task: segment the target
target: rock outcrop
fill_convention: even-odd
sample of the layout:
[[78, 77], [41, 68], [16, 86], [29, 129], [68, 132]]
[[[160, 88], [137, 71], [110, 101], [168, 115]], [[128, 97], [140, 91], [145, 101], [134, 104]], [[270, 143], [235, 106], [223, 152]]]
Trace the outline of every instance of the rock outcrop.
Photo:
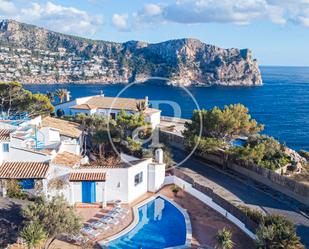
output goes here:
[[9, 81], [15, 79], [25, 83], [81, 82], [95, 82], [106, 83], [142, 81], [152, 77], [161, 77], [167, 79], [170, 84], [187, 86], [195, 85], [253, 86], [263, 84], [257, 61], [253, 59], [252, 52], [248, 49], [225, 49], [203, 43], [195, 39], [178, 39], [155, 44], [150, 44], [145, 42], [133, 41], [122, 43], [92, 40], [58, 33], [31, 25], [21, 23], [11, 20], [5, 20], [0, 23], [0, 80]]

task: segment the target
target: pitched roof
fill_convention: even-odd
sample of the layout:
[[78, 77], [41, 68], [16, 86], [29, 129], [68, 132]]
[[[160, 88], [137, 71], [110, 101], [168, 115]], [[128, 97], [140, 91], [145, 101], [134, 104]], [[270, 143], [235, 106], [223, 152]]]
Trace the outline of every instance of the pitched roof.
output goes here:
[[11, 134], [12, 130], [6, 129], [0, 129], [0, 141], [8, 141], [10, 137], [10, 132]]
[[39, 179], [46, 178], [47, 173], [49, 166], [49, 164], [44, 162], [4, 162], [0, 167], [0, 179]]
[[147, 115], [148, 113], [148, 115], [152, 114], [156, 113], [161, 112], [161, 110], [152, 108], [147, 108], [143, 111], [145, 112], [143, 113]]
[[69, 180], [70, 181], [105, 181], [106, 179], [106, 173], [102, 172], [72, 172], [74, 173], [70, 173]]
[[49, 127], [54, 128], [59, 130], [61, 135], [62, 135], [74, 138], [78, 138], [80, 137], [82, 133], [82, 129], [80, 128], [80, 124], [73, 122], [57, 118], [49, 117], [45, 117], [42, 121], [43, 128], [44, 127]]
[[122, 110], [137, 111], [137, 106], [136, 108], [137, 103], [146, 101], [144, 100], [146, 99], [123, 98], [107, 97], [100, 96], [97, 96], [90, 98], [86, 103], [78, 105], [72, 107], [70, 108], [77, 109], [84, 109], [89, 110], [89, 108], [92, 109], [113, 109]]
[[73, 109], [77, 109], [88, 110], [97, 109], [97, 107], [92, 105], [86, 104], [79, 104], [81, 105], [76, 105], [69, 108]]
[[73, 167], [79, 164], [82, 159], [82, 156], [78, 155], [68, 152], [64, 151], [66, 152], [58, 153], [56, 156], [52, 161], [52, 163], [60, 165], [64, 165], [66, 166]]

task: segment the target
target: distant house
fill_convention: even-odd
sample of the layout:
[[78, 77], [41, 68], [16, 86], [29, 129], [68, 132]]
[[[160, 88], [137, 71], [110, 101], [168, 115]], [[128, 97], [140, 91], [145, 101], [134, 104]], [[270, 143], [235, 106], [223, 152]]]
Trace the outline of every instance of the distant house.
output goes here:
[[106, 97], [103, 94], [99, 95], [79, 98], [56, 105], [55, 108], [57, 114], [57, 110], [61, 109], [65, 115], [72, 115], [74, 116], [81, 113], [88, 115], [96, 114], [109, 115], [114, 119], [121, 110], [125, 111], [129, 114], [135, 114], [139, 111], [137, 107], [140, 103], [144, 102], [146, 107], [144, 111], [145, 121], [150, 123], [153, 129], [160, 124], [160, 120], [161, 112], [160, 110], [148, 107], [148, 98], [143, 99], [125, 98]]

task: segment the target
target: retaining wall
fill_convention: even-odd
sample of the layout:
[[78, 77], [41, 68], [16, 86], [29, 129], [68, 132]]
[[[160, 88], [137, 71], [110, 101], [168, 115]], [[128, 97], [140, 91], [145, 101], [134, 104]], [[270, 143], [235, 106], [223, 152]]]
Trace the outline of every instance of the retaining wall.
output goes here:
[[[304, 204], [309, 206], [309, 185], [304, 184], [296, 181], [285, 176], [277, 173], [268, 169], [260, 167], [256, 165], [251, 164], [247, 164], [243, 162], [233, 160], [233, 159], [228, 157], [224, 152], [219, 152], [215, 153], [209, 153], [205, 155], [199, 157], [203, 160], [209, 161], [217, 166], [222, 167], [226, 167], [231, 169], [241, 174], [251, 178], [268, 186], [293, 198], [299, 201]], [[184, 140], [183, 136], [170, 132], [160, 130], [160, 141], [169, 144], [169, 145], [179, 149], [184, 149]]]
[[211, 189], [196, 182], [189, 176], [182, 172], [178, 169], [174, 169], [174, 176], [168, 176], [166, 180], [166, 184], [170, 184], [173, 183], [177, 185], [193, 196], [209, 206], [224, 216], [229, 220], [240, 228], [244, 232], [253, 239], [256, 239], [255, 232], [257, 228], [259, 226], [246, 216], [240, 209], [229, 202], [222, 198], [218, 195]]

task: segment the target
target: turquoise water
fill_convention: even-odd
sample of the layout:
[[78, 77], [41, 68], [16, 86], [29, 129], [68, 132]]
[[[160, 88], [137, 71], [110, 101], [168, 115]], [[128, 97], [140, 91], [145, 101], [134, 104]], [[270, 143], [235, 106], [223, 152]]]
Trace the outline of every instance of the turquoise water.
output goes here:
[[109, 243], [108, 248], [111, 249], [124, 249], [122, 248], [131, 249], [159, 249], [169, 247], [184, 245], [186, 241], [186, 226], [183, 214], [170, 202], [160, 197], [158, 197], [138, 209], [139, 217], [139, 222], [130, 232], [115, 240]]
[[[194, 95], [201, 108], [211, 108], [214, 106], [222, 106], [235, 103], [242, 103], [248, 107], [253, 117], [259, 122], [265, 124], [265, 133], [271, 135], [295, 149], [304, 149], [309, 151], [309, 67], [261, 67], [262, 74], [264, 85], [260, 87], [207, 87], [209, 88], [191, 87], [187, 89]], [[161, 86], [150, 84], [134, 85], [120, 96], [129, 97], [143, 98], [147, 95], [150, 100], [168, 100], [176, 102], [181, 108], [181, 116], [185, 118], [190, 118], [192, 111], [195, 107], [194, 103], [184, 90], [180, 88], [165, 86]], [[115, 85], [98, 85], [94, 84], [80, 85], [72, 84], [56, 85], [41, 85], [25, 86], [30, 90], [34, 92], [40, 91], [42, 92], [51, 91], [61, 88], [66, 88], [70, 90], [73, 97], [79, 97], [88, 95], [99, 94], [100, 90], [103, 90], [106, 96], [115, 96], [123, 89], [124, 85], [119, 84]], [[173, 115], [173, 111], [166, 103], [159, 106], [163, 110], [162, 115]]]

